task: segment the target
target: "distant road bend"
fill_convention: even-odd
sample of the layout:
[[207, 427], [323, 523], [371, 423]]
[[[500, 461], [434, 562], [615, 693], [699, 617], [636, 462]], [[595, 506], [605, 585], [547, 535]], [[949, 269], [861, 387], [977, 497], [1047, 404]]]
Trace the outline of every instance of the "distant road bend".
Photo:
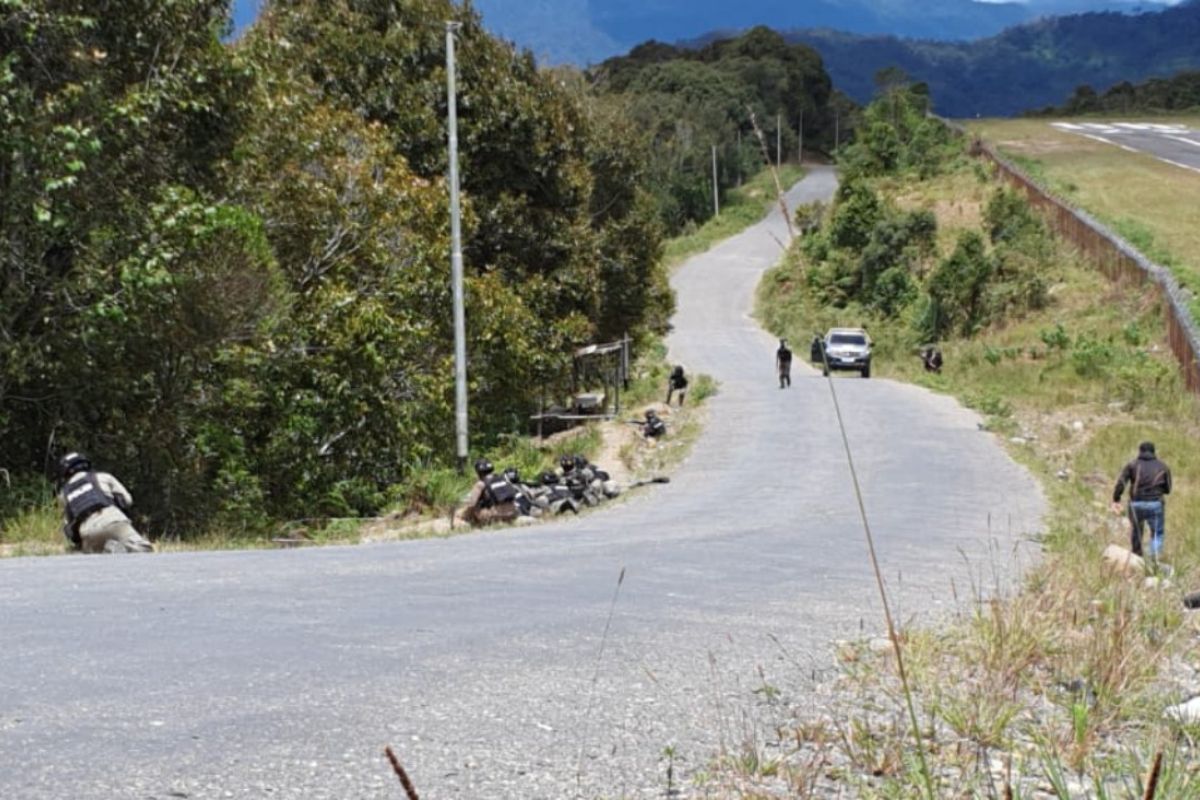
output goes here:
[[1056, 122], [1051, 125], [1058, 129], [1118, 147], [1128, 151], [1146, 153], [1174, 166], [1200, 173], [1200, 131], [1181, 124], [1171, 124], [1136, 122]]
[[[0, 570], [0, 797], [21, 800], [60, 798], [395, 798], [401, 795], [380, 751], [391, 742], [423, 796], [438, 798], [658, 797], [665, 786], [664, 748], [674, 747], [677, 775], [701, 770], [722, 743], [735, 747], [778, 712], [753, 691], [768, 681], [789, 705], [814, 707], [814, 681], [832, 673], [831, 641], [879, 632], [881, 618], [829, 394], [819, 374], [799, 365], [792, 389], [779, 390], [773, 376], [774, 341], [749, 317], [755, 283], [780, 254], [783, 220], [776, 211], [766, 221], [689, 262], [674, 277], [680, 306], [670, 343], [672, 358], [721, 381], [705, 433], [670, 485], [645, 492], [612, 509], [572, 521], [437, 540], [306, 550], [4, 560]], [[964, 410], [947, 398], [886, 380], [836, 379], [878, 543], [901, 620], [951, 608], [953, 587], [962, 599], [1012, 578], [1019, 541], [1038, 526], [1045, 504], [1035, 483]], [[819, 166], [790, 193], [791, 204], [831, 197], [836, 176]]]

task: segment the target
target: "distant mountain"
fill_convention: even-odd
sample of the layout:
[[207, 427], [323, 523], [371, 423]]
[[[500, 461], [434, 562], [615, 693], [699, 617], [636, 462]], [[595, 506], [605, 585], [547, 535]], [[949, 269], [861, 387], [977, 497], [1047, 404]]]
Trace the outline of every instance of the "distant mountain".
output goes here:
[[938, 112], [955, 117], [1004, 116], [1063, 102], [1080, 85], [1087, 84], [1101, 91], [1121, 81], [1139, 81], [1155, 76], [1165, 77], [1183, 70], [1200, 68], [1200, 0], [1190, 0], [1165, 10], [1133, 14], [1106, 12], [1044, 19], [1012, 28], [994, 37], [968, 43], [905, 40], [894, 37], [866, 37], [825, 30], [792, 31], [786, 35], [789, 40], [808, 44], [820, 53], [837, 88], [862, 102], [874, 94], [874, 74], [883, 67], [898, 66], [916, 80], [928, 83]]
[[970, 39], [994, 35], [1007, 27], [1049, 15], [1104, 10], [1127, 12], [1162, 8], [1173, 0], [1029, 0], [1025, 2], [977, 2], [973, 0], [475, 0], [474, 7], [481, 12], [488, 28], [530, 50], [548, 63], [594, 64], [649, 39], [668, 42], [693, 40], [715, 31], [737, 32], [761, 24], [778, 30], [826, 28], [861, 34], [891, 35], [944, 41]]

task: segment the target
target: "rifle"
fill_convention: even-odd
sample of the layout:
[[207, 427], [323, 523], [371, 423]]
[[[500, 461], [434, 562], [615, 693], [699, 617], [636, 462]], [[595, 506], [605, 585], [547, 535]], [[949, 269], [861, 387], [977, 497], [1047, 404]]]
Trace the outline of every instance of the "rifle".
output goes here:
[[642, 486], [653, 484], [666, 484], [670, 482], [670, 477], [666, 476], [657, 476], [652, 478], [642, 479], [634, 482], [629, 485], [628, 489], [638, 488]]

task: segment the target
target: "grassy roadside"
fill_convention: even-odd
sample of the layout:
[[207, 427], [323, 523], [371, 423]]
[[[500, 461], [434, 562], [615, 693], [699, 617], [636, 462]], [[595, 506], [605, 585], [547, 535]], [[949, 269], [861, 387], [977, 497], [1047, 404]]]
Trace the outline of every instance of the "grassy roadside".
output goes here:
[[[980, 120], [967, 123], [968, 130], [982, 137], [1060, 197], [1093, 214], [1153, 260], [1171, 269], [1183, 286], [1200, 296], [1200, 226], [1196, 225], [1196, 199], [1200, 194], [1200, 174], [1173, 166], [1148, 155], [1136, 153], [1053, 128], [1048, 120]], [[1184, 124], [1200, 129], [1200, 117], [1133, 118], [1127, 121]], [[1200, 301], [1191, 303], [1193, 315], [1200, 313]]]
[[[1195, 651], [1197, 623], [1182, 610], [1181, 592], [1200, 587], [1200, 496], [1194, 485], [1200, 460], [1200, 404], [1183, 389], [1165, 342], [1161, 316], [1149, 294], [1119, 292], [1060, 244], [1045, 309], [994, 325], [971, 339], [946, 342], [943, 375], [923, 373], [909, 331], [899, 323], [871, 323], [879, 374], [953, 395], [980, 412], [1016, 458], [1042, 480], [1051, 509], [1042, 541], [1045, 557], [1028, 575], [1024, 591], [1009, 599], [963, 598], [956, 617], [942, 629], [907, 629], [904, 636], [938, 797], [1003, 797], [1008, 784], [1015, 797], [1141, 797], [1140, 785], [1156, 752], [1164, 752], [1166, 768], [1157, 798], [1200, 797], [1193, 740], [1199, 730], [1163, 721], [1163, 708], [1200, 692], [1200, 664]], [[901, 708], [895, 671], [886, 649], [854, 644], [840, 653], [844, 668], [836, 710], [822, 718], [804, 719], [780, 732], [788, 755], [770, 769], [738, 776], [747, 788], [735, 796], [767, 796], [766, 788], [788, 786], [793, 796], [831, 796], [847, 788], [853, 797], [923, 797]], [[1145, 588], [1142, 576], [1120, 577], [1102, 563], [1100, 553], [1108, 543], [1127, 544], [1126, 524], [1106, 510], [1115, 474], [1144, 438], [1154, 440], [1178, 478], [1169, 506], [1166, 560], [1176, 568], [1171, 587]], [[926, 183], [881, 182], [883, 193], [902, 208], [930, 208], [939, 220], [938, 250], [945, 257], [959, 231], [977, 226], [992, 186], [968, 168]], [[806, 293], [805, 265], [796, 252], [760, 286], [759, 315], [771, 331], [800, 341], [833, 323], [862, 324], [865, 319], [819, 307]]]
[[[741, 186], [730, 191], [722, 204], [719, 216], [710, 219], [702, 225], [666, 242], [664, 250], [664, 261], [670, 270], [690, 257], [706, 251], [720, 241], [730, 237], [759, 222], [777, 200], [775, 184], [770, 170], [765, 168]], [[785, 188], [789, 188], [803, 177], [805, 171], [797, 164], [783, 164], [779, 171], [780, 181]]]

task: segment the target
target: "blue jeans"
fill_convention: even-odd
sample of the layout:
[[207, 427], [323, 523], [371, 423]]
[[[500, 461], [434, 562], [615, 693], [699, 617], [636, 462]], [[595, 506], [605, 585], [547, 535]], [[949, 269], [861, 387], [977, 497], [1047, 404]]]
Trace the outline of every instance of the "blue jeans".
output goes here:
[[1151, 533], [1150, 548], [1150, 555], [1154, 558], [1158, 557], [1162, 549], [1164, 534], [1165, 515], [1164, 504], [1160, 499], [1155, 501], [1134, 501], [1131, 505], [1131, 543], [1133, 552], [1138, 555], [1142, 555], [1142, 534], [1144, 525], [1148, 525]]

